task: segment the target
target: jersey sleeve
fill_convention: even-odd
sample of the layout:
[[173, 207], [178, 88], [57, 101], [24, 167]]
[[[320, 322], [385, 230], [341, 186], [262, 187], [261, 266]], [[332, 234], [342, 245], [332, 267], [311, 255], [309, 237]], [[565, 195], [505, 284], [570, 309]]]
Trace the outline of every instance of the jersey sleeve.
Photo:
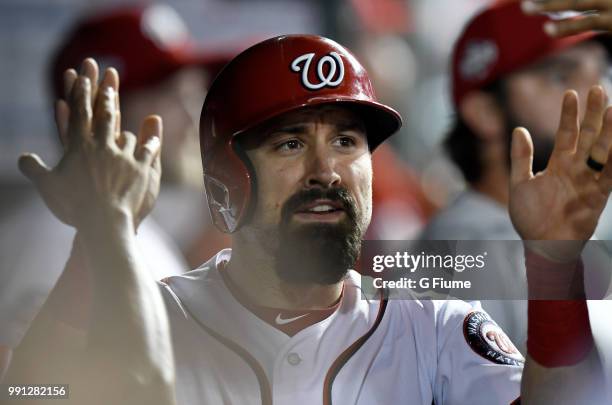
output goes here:
[[434, 390], [434, 400], [436, 405], [467, 404], [508, 405], [519, 397], [521, 376], [524, 363], [524, 358], [503, 331], [481, 307], [479, 303], [468, 303], [461, 301], [436, 302], [438, 308], [436, 322], [438, 364], [435, 375]]

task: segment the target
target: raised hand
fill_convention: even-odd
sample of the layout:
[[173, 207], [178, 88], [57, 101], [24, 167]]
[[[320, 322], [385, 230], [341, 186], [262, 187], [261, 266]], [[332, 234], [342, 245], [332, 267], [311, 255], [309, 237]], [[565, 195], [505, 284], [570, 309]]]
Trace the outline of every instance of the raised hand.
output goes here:
[[548, 22], [545, 28], [546, 32], [553, 36], [565, 36], [577, 34], [595, 30], [608, 31], [612, 31], [612, 0], [542, 0], [536, 1], [532, 0], [522, 2], [523, 9], [526, 13], [531, 14], [546, 12], [581, 11], [589, 13], [579, 17], [571, 17], [552, 22]]
[[56, 167], [50, 170], [39, 157], [33, 154], [26, 154], [20, 157], [19, 166], [22, 172], [33, 181], [47, 205], [60, 220], [78, 228], [86, 226], [101, 215], [106, 217], [118, 214], [127, 215], [137, 224], [150, 210], [159, 190], [160, 170], [159, 155], [162, 135], [161, 118], [157, 116], [149, 116], [142, 123], [138, 137], [127, 131], [119, 132], [118, 74], [113, 68], [107, 69], [103, 79], [98, 86], [98, 66], [91, 58], [83, 62], [80, 76], [72, 69], [65, 73], [66, 100], [59, 100], [56, 105], [56, 121], [60, 137], [64, 145], [64, 155]]
[[[601, 86], [594, 86], [589, 93], [586, 113], [581, 125], [578, 121], [578, 98], [574, 91], [567, 91], [563, 100], [560, 124], [556, 136], [554, 149], [546, 169], [535, 176], [532, 172], [533, 145], [528, 130], [518, 127], [513, 134], [511, 156], [510, 215], [515, 228], [524, 240], [565, 240], [582, 241], [560, 252], [558, 244], [539, 244], [536, 249], [550, 258], [560, 261], [568, 261], [576, 258], [585, 243], [592, 235], [612, 189], [612, 164], [607, 164], [612, 140], [612, 107], [606, 108], [606, 96]], [[550, 251], [542, 252], [547, 246], [552, 246]], [[592, 164], [586, 164], [590, 158]]]
[[[107, 86], [113, 87], [117, 93], [116, 102], [115, 135], [115, 139], [119, 147], [124, 148], [126, 141], [126, 133], [121, 131], [121, 116], [118, 89], [119, 89], [119, 78], [115, 69], [112, 68], [108, 69], [102, 82], [98, 87], [99, 68], [96, 62], [92, 58], [88, 58], [83, 61], [81, 69], [81, 74], [89, 78], [92, 85], [91, 99], [93, 105], [96, 99], [97, 89]], [[72, 90], [78, 76], [77, 72], [73, 69], [69, 69], [64, 72], [64, 98], [56, 100], [55, 109], [55, 119], [59, 136], [66, 152], [69, 143], [68, 134], [68, 128], [70, 117], [70, 108], [67, 100], [70, 100]], [[159, 155], [153, 161], [146, 195], [141, 206], [136, 214], [135, 221], [136, 228], [146, 216], [151, 212], [159, 192], [161, 176], [161, 163]], [[137, 137], [137, 145], [143, 145], [148, 138], [148, 134], [143, 131], [145, 127], [142, 125]]]

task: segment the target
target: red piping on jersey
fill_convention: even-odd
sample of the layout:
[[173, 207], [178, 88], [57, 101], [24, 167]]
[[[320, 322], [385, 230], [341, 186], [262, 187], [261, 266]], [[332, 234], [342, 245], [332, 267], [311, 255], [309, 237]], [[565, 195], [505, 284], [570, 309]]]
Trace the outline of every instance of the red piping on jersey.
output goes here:
[[[194, 321], [206, 332], [212, 337], [242, 358], [247, 363], [254, 373], [259, 383], [262, 405], [273, 405], [271, 386], [264, 370], [255, 358], [245, 349], [233, 341], [216, 332], [203, 323], [189, 310], [188, 306], [182, 303], [185, 310]], [[341, 353], [336, 359], [328, 371], [325, 378], [323, 392], [323, 405], [332, 405], [332, 386], [335, 379], [342, 368], [350, 359], [366, 342], [376, 330], [380, 324], [384, 315], [388, 303], [388, 299], [384, 298], [384, 290], [381, 290], [381, 302], [377, 316], [374, 323], [367, 333], [362, 336]]]
[[201, 322], [198, 318], [194, 316], [186, 305], [184, 305], [185, 310], [200, 327], [215, 339], [239, 356], [246, 362], [255, 374], [259, 384], [262, 405], [272, 405], [272, 394], [271, 387], [264, 370], [255, 358], [245, 349], [236, 343], [216, 332]]
[[336, 377], [342, 368], [350, 359], [366, 342], [376, 330], [381, 322], [387, 307], [388, 300], [383, 297], [385, 292], [381, 289], [381, 302], [377, 316], [374, 323], [367, 333], [362, 336], [341, 353], [336, 359], [328, 371], [324, 380], [323, 395], [323, 405], [332, 405], [332, 386]]

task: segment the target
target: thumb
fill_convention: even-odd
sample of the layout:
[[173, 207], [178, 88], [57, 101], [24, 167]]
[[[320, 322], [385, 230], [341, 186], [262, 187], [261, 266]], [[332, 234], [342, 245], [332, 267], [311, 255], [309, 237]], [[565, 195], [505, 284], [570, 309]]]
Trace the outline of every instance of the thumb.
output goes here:
[[510, 180], [511, 188], [533, 177], [532, 169], [533, 153], [534, 148], [530, 134], [525, 128], [519, 127], [514, 130], [512, 135], [511, 156], [511, 182]]
[[39, 156], [35, 154], [31, 154], [27, 153], [20, 156], [18, 162], [18, 166], [22, 174], [23, 174], [38, 187], [39, 187], [42, 180], [50, 171], [49, 169]]

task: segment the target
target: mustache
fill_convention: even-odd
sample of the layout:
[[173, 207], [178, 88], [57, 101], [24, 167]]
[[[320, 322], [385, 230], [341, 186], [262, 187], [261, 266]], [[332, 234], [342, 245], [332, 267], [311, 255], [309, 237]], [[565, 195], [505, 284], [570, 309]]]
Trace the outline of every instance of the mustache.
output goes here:
[[291, 220], [291, 215], [297, 211], [302, 206], [320, 199], [324, 199], [339, 203], [351, 221], [355, 223], [357, 216], [357, 212], [355, 200], [345, 188], [336, 187], [327, 189], [315, 188], [301, 190], [293, 195], [285, 202], [281, 211], [281, 220], [283, 224], [287, 224]]

